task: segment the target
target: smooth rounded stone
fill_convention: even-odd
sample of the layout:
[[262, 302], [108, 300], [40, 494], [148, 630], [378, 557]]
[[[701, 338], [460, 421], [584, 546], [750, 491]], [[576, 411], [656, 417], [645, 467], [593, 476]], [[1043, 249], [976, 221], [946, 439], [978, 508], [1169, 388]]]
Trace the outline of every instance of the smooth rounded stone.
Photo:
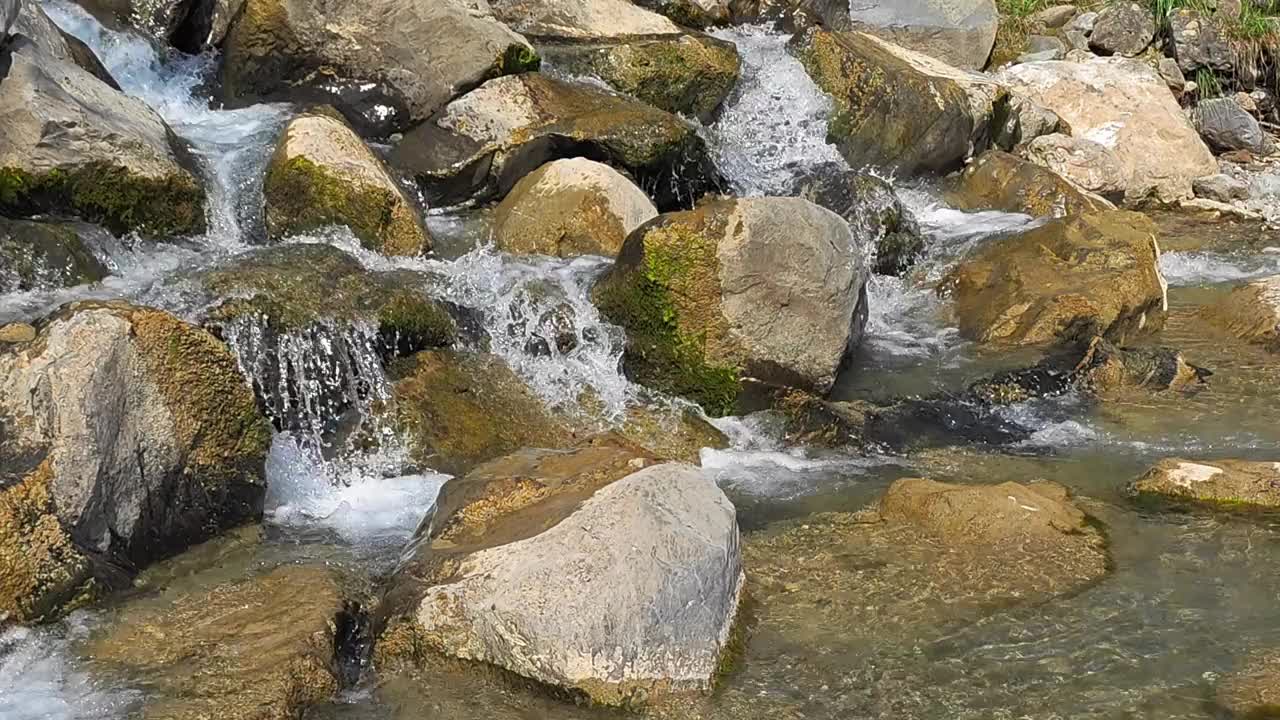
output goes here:
[[347, 225], [365, 248], [391, 256], [419, 256], [431, 248], [431, 241], [416, 207], [380, 160], [336, 112], [325, 109], [295, 117], [283, 130], [266, 172], [263, 189], [267, 230], [272, 239], [310, 232], [331, 225]]
[[1129, 485], [1128, 493], [1141, 498], [1157, 498], [1220, 507], [1231, 507], [1239, 509], [1280, 507], [1280, 462], [1267, 462], [1236, 460], [1213, 460], [1209, 461], [1174, 459], [1166, 459], [1161, 461]]
[[1201, 312], [1202, 316], [1241, 339], [1264, 346], [1274, 352], [1280, 353], [1280, 275], [1272, 275], [1247, 282], [1234, 289], [1227, 297], [1217, 303], [1205, 307]]
[[906, 0], [892, 3], [851, 3], [840, 8], [849, 15], [847, 29], [842, 16], [838, 23], [829, 27], [867, 32], [894, 44], [926, 55], [958, 68], [981, 70], [986, 64], [995, 43], [999, 14], [993, 0]]
[[1047, 7], [1031, 15], [1030, 19], [1033, 25], [1050, 29], [1057, 29], [1065, 27], [1077, 17], [1079, 10], [1076, 6], [1068, 4]]
[[47, 55], [25, 38], [11, 42], [0, 53], [8, 68], [0, 98], [0, 214], [13, 218], [43, 213], [75, 214], [119, 234], [133, 231], [160, 238], [203, 231], [205, 194], [193, 174], [183, 167], [174, 148], [175, 136], [161, 118], [145, 104], [114, 89], [76, 65]]
[[222, 720], [286, 720], [299, 717], [308, 705], [328, 700], [340, 687], [336, 676], [335, 639], [340, 624], [354, 619], [344, 617], [343, 594], [334, 571], [321, 565], [285, 565], [260, 574], [227, 580], [218, 568], [176, 577], [156, 593], [144, 595], [112, 611], [85, 644], [95, 669], [147, 678], [146, 700], [136, 716], [142, 720], [188, 720], [194, 718], [218, 718]]
[[682, 29], [668, 18], [626, 0], [487, 0], [494, 15], [518, 32], [534, 37], [559, 37], [583, 39], [671, 34], [681, 33]]
[[1217, 23], [1206, 18], [1193, 8], [1180, 6], [1168, 14], [1168, 30], [1173, 56], [1182, 72], [1190, 74], [1204, 68], [1219, 73], [1230, 73], [1234, 67], [1234, 54], [1226, 40], [1220, 33]]
[[803, 198], [838, 214], [849, 223], [859, 247], [874, 248], [873, 272], [884, 275], [901, 275], [924, 254], [925, 242], [918, 223], [898, 197], [891, 183], [870, 173], [855, 171], [830, 162], [813, 168], [803, 177], [798, 179], [788, 194]]
[[690, 398], [715, 417], [731, 413], [746, 379], [772, 386], [797, 387], [827, 392], [852, 349], [859, 343], [866, 320], [867, 261], [848, 224], [836, 214], [800, 198], [749, 198], [707, 202], [690, 211], [665, 214], [639, 228], [628, 237], [616, 263], [593, 290], [593, 299], [604, 315], [629, 333], [623, 366], [629, 377], [665, 393]]
[[224, 43], [221, 70], [224, 97], [234, 105], [281, 99], [333, 104], [363, 136], [385, 136], [425, 120], [451, 100], [491, 77], [536, 68], [540, 60], [526, 40], [494, 17], [486, 3], [467, 0], [371, 0], [367, 2], [331, 4], [325, 0], [248, 0], [236, 17]]
[[75, 224], [37, 221], [11, 220], [0, 217], [0, 293], [56, 289], [100, 281], [108, 275], [108, 270], [96, 256], [81, 236], [80, 229]]
[[997, 345], [1036, 345], [1061, 340], [1082, 340], [1099, 335], [1118, 343], [1160, 330], [1167, 310], [1166, 284], [1159, 270], [1159, 254], [1155, 225], [1141, 213], [1111, 210], [1056, 219], [1031, 230], [987, 244], [959, 264], [938, 287], [951, 293], [961, 333], [972, 340]]
[[1056, 51], [1060, 56], [1066, 53], [1067, 48], [1062, 40], [1054, 36], [1038, 35], [1032, 35], [1027, 38], [1027, 52], [1032, 53], [1041, 53], [1047, 51]]
[[140, 568], [228, 528], [261, 517], [264, 489], [264, 464], [271, 433], [231, 352], [215, 337], [164, 312], [120, 303], [85, 302], [68, 306], [40, 322], [37, 340], [0, 353], [0, 513], [0, 568], [0, 611], [21, 621], [48, 617], [118, 583]]
[[1195, 179], [1193, 186], [1196, 196], [1227, 203], [1237, 200], [1247, 200], [1249, 196], [1249, 186], [1244, 182], [1229, 175], [1220, 173]]
[[1077, 15], [1064, 26], [1064, 30], [1080, 32], [1086, 36], [1092, 33], [1100, 13], [1093, 11], [1087, 11]]
[[933, 630], [944, 631], [954, 624], [964, 624], [1014, 605], [1033, 605], [1089, 587], [1108, 574], [1108, 555], [1102, 533], [1070, 499], [1064, 487], [1044, 482], [979, 485], [949, 484], [922, 479], [904, 479], [894, 482], [877, 504], [860, 513], [827, 513], [789, 521], [744, 536], [744, 554], [757, 623], [800, 647], [827, 646], [836, 638], [860, 649], [898, 649]]
[[602, 704], [637, 708], [712, 689], [728, 647], [744, 584], [735, 509], [709, 476], [690, 464], [660, 464], [636, 449], [604, 438], [569, 451], [527, 450], [493, 461], [445, 484], [432, 514], [424, 522], [392, 579], [377, 615], [383, 631], [376, 651], [381, 665], [437, 654], [485, 662]]
[[[1012, 66], [998, 75], [997, 80], [1036, 103], [1056, 113], [1071, 129], [1071, 136], [1098, 143], [1115, 153], [1121, 164], [1125, 201], [1136, 203], [1148, 198], [1169, 204], [1191, 197], [1192, 179], [1216, 172], [1214, 159], [1156, 71], [1141, 61], [1118, 58], [1096, 58], [1083, 62], [1046, 62]], [[1077, 181], [1084, 188], [1107, 195], [1094, 187]], [[1058, 171], [1075, 182], [1072, 175]]]
[[26, 323], [16, 322], [0, 326], [0, 343], [14, 344], [23, 343], [34, 341], [37, 336], [37, 330], [31, 325]]
[[817, 85], [834, 99], [835, 112], [828, 121], [828, 138], [854, 168], [879, 167], [909, 175], [925, 172], [944, 173], [960, 166], [973, 147], [985, 144], [997, 100], [1004, 91], [987, 77], [959, 70], [925, 55], [901, 48], [867, 33], [853, 32], [834, 33], [813, 27], [791, 40], [791, 47]]
[[966, 210], [993, 209], [1026, 214], [1036, 217], [1059, 217], [1115, 208], [1112, 204], [1098, 196], [1084, 192], [1049, 169], [1000, 150], [989, 150], [971, 162], [946, 194], [948, 204], [957, 209]]
[[546, 61], [559, 70], [572, 75], [597, 77], [616, 90], [663, 110], [709, 122], [737, 84], [742, 66], [734, 44], [707, 35], [683, 33], [679, 34], [616, 40], [598, 40], [558, 42], [538, 37], [537, 48]]
[[1124, 197], [1125, 190], [1123, 165], [1116, 153], [1098, 143], [1085, 139], [1057, 133], [1034, 138], [1021, 152], [1029, 161], [1046, 168], [1069, 181], [1085, 191], [1109, 198], [1120, 199]]
[[498, 207], [494, 215], [493, 238], [498, 247], [508, 252], [569, 257], [584, 255], [616, 256], [628, 234], [658, 214], [650, 199], [625, 176], [607, 165], [581, 158], [552, 161], [521, 179]]
[[1138, 3], [1129, 1], [1122, 1], [1107, 5], [1099, 12], [1090, 35], [1090, 43], [1093, 50], [1104, 55], [1122, 55], [1128, 57], [1134, 57], [1142, 53], [1152, 42], [1156, 30], [1154, 17], [1148, 8]]
[[1177, 61], [1172, 58], [1166, 57], [1161, 57], [1157, 62], [1156, 68], [1159, 75], [1166, 83], [1169, 88], [1176, 98], [1181, 98], [1185, 91], [1186, 85], [1186, 79]]
[[1195, 126], [1205, 140], [1215, 151], [1222, 152], [1245, 150], [1258, 155], [1267, 155], [1270, 144], [1258, 121], [1243, 108], [1232, 98], [1215, 98], [1200, 101], [1192, 112], [1192, 116]]
[[687, 207], [705, 194], [723, 191], [727, 184], [710, 159], [705, 143], [692, 123], [646, 104], [587, 85], [559, 80], [535, 73], [493, 79], [453, 102], [433, 118], [405, 135], [392, 151], [390, 164], [414, 176], [430, 201], [447, 205], [470, 199], [482, 200], [505, 196], [519, 179], [548, 161], [565, 157], [589, 156], [625, 171], [651, 196], [659, 210]]

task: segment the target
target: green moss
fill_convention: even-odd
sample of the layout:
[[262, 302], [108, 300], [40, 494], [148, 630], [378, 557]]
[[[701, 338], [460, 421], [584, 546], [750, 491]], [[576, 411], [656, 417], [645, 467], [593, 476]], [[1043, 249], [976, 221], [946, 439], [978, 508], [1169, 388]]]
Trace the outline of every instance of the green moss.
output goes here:
[[539, 70], [541, 65], [541, 58], [533, 48], [522, 44], [513, 44], [508, 46], [498, 58], [497, 67], [500, 75], [517, 74], [524, 72], [531, 72]]
[[422, 349], [449, 346], [456, 342], [457, 328], [453, 319], [442, 306], [419, 293], [408, 291], [399, 291], [379, 310], [379, 330], [385, 344], [394, 349], [397, 356], [404, 356]]
[[36, 175], [15, 167], [0, 168], [0, 214], [20, 217], [49, 212], [74, 214], [101, 225], [118, 234], [136, 231], [146, 236], [159, 238], [203, 232], [204, 226], [204, 192], [189, 175], [178, 174], [158, 179], [141, 177], [122, 167], [101, 162], [94, 162], [68, 170], [56, 169]]
[[622, 44], [596, 52], [591, 57], [589, 70], [619, 90], [666, 111], [696, 116], [705, 119], [710, 117], [736, 85], [740, 72], [740, 60], [733, 46], [707, 37], [682, 36], [672, 39], [663, 39]]

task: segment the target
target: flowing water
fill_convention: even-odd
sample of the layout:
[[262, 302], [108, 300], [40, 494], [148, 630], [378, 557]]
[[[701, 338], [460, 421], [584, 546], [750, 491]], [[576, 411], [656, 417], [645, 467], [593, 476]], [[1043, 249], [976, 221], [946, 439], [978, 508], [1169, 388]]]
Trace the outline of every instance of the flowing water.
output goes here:
[[[778, 520], [862, 507], [897, 477], [920, 475], [961, 482], [1048, 479], [1066, 484], [1107, 528], [1114, 569], [1104, 581], [1073, 596], [964, 621], [921, 622], [908, 633], [836, 624], [803, 643], [762, 611], [741, 662], [714, 697], [688, 713], [704, 718], [1209, 718], [1213, 682], [1251, 652], [1280, 647], [1274, 608], [1280, 591], [1280, 525], [1266, 519], [1137, 511], [1121, 494], [1122, 485], [1155, 459], [1171, 455], [1275, 458], [1280, 452], [1279, 363], [1261, 350], [1231, 342], [1198, 322], [1195, 311], [1242, 279], [1280, 271], [1280, 239], [1273, 230], [1162, 222], [1168, 236], [1162, 267], [1170, 282], [1171, 317], [1160, 341], [1216, 373], [1193, 395], [1129, 398], [1100, 405], [1072, 395], [1013, 406], [1006, 416], [1035, 432], [1012, 449], [934, 450], [906, 457], [842, 455], [787, 445], [769, 413], [717, 420], [732, 447], [702, 452], [703, 466], [735, 500], [748, 540]], [[278, 429], [268, 460], [268, 532], [254, 563], [321, 558], [375, 576], [389, 567], [448, 477], [411, 465], [393, 429], [381, 426], [370, 408], [388, 393], [370, 328], [354, 323], [315, 326], [286, 336], [268, 353], [263, 327], [247, 320], [224, 333], [245, 373], [259, 385]], [[58, 24], [92, 46], [128, 92], [153, 106], [192, 148], [209, 189], [209, 232], [169, 244], [101, 237], [93, 246], [113, 274], [99, 285], [0, 296], [0, 322], [31, 318], [71, 299], [126, 296], [198, 321], [215, 300], [193, 279], [197, 270], [225, 266], [262, 243], [260, 178], [274, 138], [293, 109], [259, 105], [235, 111], [209, 109], [203, 88], [215, 58], [163, 55], [141, 38], [104, 29], [75, 6], [59, 0], [45, 5]], [[574, 412], [585, 393], [600, 400], [595, 416], [604, 427], [646, 396], [618, 372], [624, 337], [591, 307], [587, 290], [607, 261], [510, 258], [489, 247], [482, 213], [434, 213], [428, 221], [441, 246], [432, 259], [390, 259], [365, 251], [341, 228], [288, 241], [335, 245], [373, 272], [405, 272], [426, 290], [471, 310], [490, 336], [491, 346], [547, 403]], [[962, 340], [933, 287], [953, 263], [992, 237], [1030, 227], [1037, 219], [1000, 212], [963, 213], [946, 207], [927, 186], [899, 188], [928, 238], [928, 258], [904, 278], [872, 277], [867, 339], [835, 394], [840, 399], [875, 399], [956, 391], [987, 372], [1034, 363], [1034, 354], [984, 352]], [[782, 193], [811, 166], [843, 162], [824, 137], [830, 104], [785, 49], [787, 37], [759, 26], [716, 31], [743, 55], [743, 80], [718, 119], [703, 129], [718, 163], [740, 194]], [[8, 628], [0, 637], [0, 718], [72, 720], [125, 717], [146, 700], [147, 679], [98, 675], [77, 644], [101, 618], [78, 613], [51, 628]], [[415, 678], [374, 678], [306, 717], [350, 720], [471, 719], [551, 720], [611, 717], [481, 675], [445, 669]], [[338, 412], [355, 412], [380, 438], [371, 450], [333, 441], [328, 424]], [[568, 320], [553, 329], [540, 320], [553, 310]], [[572, 333], [574, 343], [556, 343], [560, 332]]]

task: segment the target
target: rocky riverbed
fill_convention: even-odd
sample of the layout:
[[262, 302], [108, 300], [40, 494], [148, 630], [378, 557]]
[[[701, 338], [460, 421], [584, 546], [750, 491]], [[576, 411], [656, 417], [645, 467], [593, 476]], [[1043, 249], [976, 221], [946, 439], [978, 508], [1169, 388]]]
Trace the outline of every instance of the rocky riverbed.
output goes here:
[[1280, 8], [1263, 0], [1214, 4], [920, 2], [861, 5], [784, 0], [381, 0], [337, 6], [317, 0], [0, 0], [0, 718], [19, 720], [267, 720], [568, 719], [1278, 717], [1280, 429]]

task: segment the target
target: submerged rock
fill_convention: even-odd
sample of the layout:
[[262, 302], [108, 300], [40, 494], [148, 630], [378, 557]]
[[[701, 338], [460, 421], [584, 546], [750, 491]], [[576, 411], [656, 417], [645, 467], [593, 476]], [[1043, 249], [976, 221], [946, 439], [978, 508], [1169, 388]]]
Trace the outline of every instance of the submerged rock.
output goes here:
[[180, 164], [173, 132], [147, 105], [116, 90], [73, 63], [47, 55], [26, 38], [18, 38], [0, 50], [0, 60], [7, 68], [0, 91], [0, 213], [13, 218], [43, 213], [75, 214], [120, 234], [131, 231], [162, 238], [204, 230], [204, 193], [193, 175]]
[[643, 225], [629, 236], [615, 265], [593, 290], [593, 298], [605, 316], [629, 332], [624, 367], [629, 376], [660, 391], [689, 398], [715, 416], [731, 413], [745, 380], [827, 392], [852, 348], [858, 344], [866, 318], [866, 260], [847, 223], [830, 211], [799, 198], [750, 198], [705, 203], [694, 210], [667, 214]]
[[1245, 283], [1234, 290], [1226, 298], [1215, 304], [1207, 306], [1202, 310], [1202, 315], [1211, 322], [1225, 329], [1233, 335], [1244, 340], [1262, 345], [1273, 352], [1280, 353], [1280, 275], [1274, 275]]
[[0, 502], [10, 521], [0, 523], [0, 548], [5, 570], [0, 588], [0, 610], [24, 620], [46, 617], [100, 587], [114, 585], [142, 566], [261, 514], [269, 430], [231, 353], [215, 337], [164, 312], [125, 304], [88, 302], [68, 306], [41, 322], [37, 340], [0, 353]]
[[1242, 662], [1241, 667], [1221, 680], [1215, 690], [1213, 699], [1217, 706], [1229, 712], [1232, 717], [1265, 719], [1273, 716], [1280, 705], [1280, 653], [1270, 649], [1253, 655]]
[[658, 214], [650, 199], [625, 176], [607, 165], [582, 158], [551, 161], [521, 179], [497, 208], [494, 219], [493, 238], [498, 247], [508, 252], [569, 257], [580, 255], [616, 256], [628, 234]]
[[660, 702], [673, 695], [710, 690], [728, 646], [744, 583], [735, 510], [711, 478], [689, 464], [659, 464], [642, 452], [607, 437], [568, 451], [526, 450], [491, 462], [445, 484], [433, 513], [425, 520], [392, 581], [378, 614], [384, 629], [377, 653], [383, 664], [433, 653], [486, 662], [603, 704], [636, 707]]
[[321, 111], [301, 115], [290, 121], [283, 131], [267, 170], [263, 188], [267, 229], [273, 239], [303, 233], [330, 225], [347, 225], [365, 247], [389, 255], [419, 255], [430, 249], [431, 242], [416, 208], [381, 162], [337, 113]]
[[948, 203], [957, 209], [968, 210], [996, 209], [1008, 212], [1024, 213], [1036, 217], [1058, 217], [1115, 208], [1109, 202], [1097, 196], [1085, 193], [1051, 170], [999, 150], [990, 150], [969, 163], [947, 195]]
[[[1014, 66], [1002, 72], [997, 79], [1057, 114], [1070, 126], [1072, 137], [1096, 142], [1115, 153], [1120, 162], [1120, 176], [1126, 200], [1134, 203], [1150, 198], [1169, 204], [1192, 196], [1191, 184], [1194, 179], [1218, 171], [1213, 158], [1162, 80], [1145, 62], [1120, 58], [1097, 58], [1084, 62], [1041, 62]], [[1105, 195], [1109, 194], [1059, 171], [1086, 189]]]
[[1089, 36], [1091, 49], [1103, 55], [1119, 55], [1134, 57], [1142, 53], [1153, 40], [1156, 31], [1155, 20], [1151, 11], [1146, 7], [1135, 2], [1123, 1], [1107, 5], [1099, 13]]
[[333, 104], [363, 135], [383, 136], [406, 129], [428, 117], [451, 100], [492, 77], [538, 67], [538, 57], [524, 38], [493, 17], [487, 4], [460, 0], [379, 0], [331, 5], [324, 0], [247, 0], [226, 37], [221, 68], [223, 92], [228, 101], [241, 104], [280, 99]]
[[1028, 345], [1101, 336], [1119, 342], [1160, 329], [1167, 309], [1166, 284], [1159, 270], [1159, 253], [1154, 224], [1142, 214], [1124, 211], [1107, 211], [1060, 218], [1028, 231], [987, 244], [952, 270], [939, 287], [951, 292], [960, 329], [965, 336], [981, 342], [1002, 345]]
[[1158, 498], [1221, 507], [1232, 507], [1242, 509], [1280, 507], [1280, 462], [1264, 462], [1237, 460], [1194, 461], [1167, 458], [1129, 485], [1128, 491], [1137, 497]]
[[627, 171], [654, 200], [659, 209], [686, 207], [705, 194], [722, 190], [725, 182], [710, 160], [705, 143], [691, 123], [649, 105], [588, 86], [530, 73], [494, 79], [455, 101], [430, 120], [407, 134], [392, 152], [391, 163], [414, 176], [431, 201], [441, 204], [505, 196], [519, 179], [546, 162], [557, 158], [585, 156]]
[[36, 290], [47, 290], [96, 282], [108, 275], [108, 270], [86, 244], [75, 224], [66, 223], [11, 220], [0, 217], [0, 294]]

